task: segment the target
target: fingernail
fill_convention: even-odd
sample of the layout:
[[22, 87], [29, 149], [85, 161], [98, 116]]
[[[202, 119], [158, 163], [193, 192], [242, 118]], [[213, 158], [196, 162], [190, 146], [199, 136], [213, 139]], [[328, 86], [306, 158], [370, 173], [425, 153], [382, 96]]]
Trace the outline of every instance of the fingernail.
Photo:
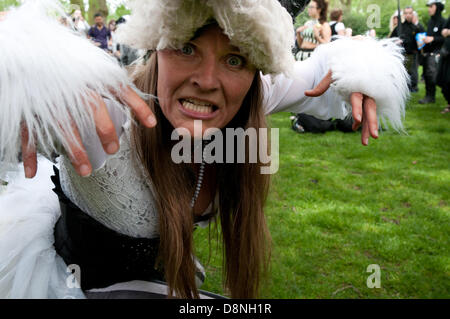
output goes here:
[[364, 141], [365, 145], [368, 145], [369, 144], [369, 140], [367, 137]]
[[152, 127], [156, 125], [156, 120], [154, 116], [149, 116], [147, 119], [147, 124]]
[[31, 178], [32, 176], [32, 171], [30, 167], [25, 167], [25, 177], [27, 178]]
[[115, 142], [110, 142], [112, 143], [108, 144], [106, 149], [108, 154], [113, 154], [117, 152], [119, 147], [118, 148], [118, 144]]
[[361, 115], [358, 114], [356, 117], [357, 121], [360, 122], [361, 122], [362, 118], [361, 119]]
[[79, 171], [82, 177], [89, 177], [90, 175], [90, 169], [88, 165], [83, 165], [81, 166]]

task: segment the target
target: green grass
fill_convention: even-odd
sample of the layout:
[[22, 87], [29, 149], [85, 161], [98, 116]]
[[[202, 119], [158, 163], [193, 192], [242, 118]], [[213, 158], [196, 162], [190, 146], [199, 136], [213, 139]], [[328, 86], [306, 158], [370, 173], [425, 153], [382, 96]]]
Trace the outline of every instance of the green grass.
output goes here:
[[[383, 131], [378, 140], [371, 140], [368, 147], [361, 146], [359, 133], [329, 132], [325, 134], [296, 134], [290, 128], [289, 113], [276, 114], [270, 118], [272, 127], [280, 127], [280, 168], [272, 180], [270, 195], [266, 207], [266, 214], [273, 241], [273, 248], [270, 273], [261, 290], [261, 298], [450, 298], [450, 292], [450, 207], [450, 114], [441, 115], [440, 111], [446, 104], [439, 89], [436, 104], [421, 105], [416, 102], [424, 95], [422, 83], [419, 93], [414, 94], [408, 104], [405, 125], [408, 135], [401, 135], [392, 131]], [[207, 269], [206, 282], [200, 288], [222, 294], [221, 251], [215, 240], [211, 240], [212, 248], [209, 255], [208, 229], [197, 229], [195, 236], [197, 255]], [[381, 269], [381, 288], [368, 288], [366, 282], [369, 275], [366, 271], [369, 264], [378, 264]]]

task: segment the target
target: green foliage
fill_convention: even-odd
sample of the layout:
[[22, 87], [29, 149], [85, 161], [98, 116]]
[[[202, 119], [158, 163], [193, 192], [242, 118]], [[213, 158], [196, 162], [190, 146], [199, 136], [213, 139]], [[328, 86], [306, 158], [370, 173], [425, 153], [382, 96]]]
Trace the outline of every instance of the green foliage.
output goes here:
[[112, 20], [112, 19], [116, 20], [121, 17], [127, 15], [128, 15], [132, 12], [126, 6], [122, 4], [123, 5], [118, 6], [114, 13], [110, 11], [110, 15], [108, 17], [108, 21]]
[[343, 22], [346, 27], [350, 27], [353, 31], [352, 35], [363, 35], [368, 31], [367, 22], [367, 18], [365, 15], [358, 13], [351, 13], [353, 14], [348, 14], [343, 18]]
[[4, 11], [6, 10], [10, 7], [17, 6], [20, 4], [20, 1], [16, 0], [0, 0], [0, 11]]

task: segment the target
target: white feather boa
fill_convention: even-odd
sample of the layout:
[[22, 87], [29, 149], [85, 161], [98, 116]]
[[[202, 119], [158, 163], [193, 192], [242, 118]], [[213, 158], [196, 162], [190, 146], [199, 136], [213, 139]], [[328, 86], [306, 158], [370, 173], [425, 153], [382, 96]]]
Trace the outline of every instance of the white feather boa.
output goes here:
[[20, 151], [20, 126], [23, 121], [30, 132], [35, 132], [35, 136], [31, 136], [30, 143], [37, 142], [39, 149], [48, 155], [61, 145], [66, 149], [73, 136], [67, 132], [71, 125], [71, 119], [81, 132], [91, 131], [95, 128], [91, 108], [87, 106], [93, 92], [112, 100], [117, 107], [121, 107], [119, 101], [111, 94], [110, 89], [132, 84], [126, 73], [108, 54], [57, 21], [58, 16], [64, 15], [62, 8], [53, 1], [47, 0], [28, 1], [17, 9], [12, 9], [0, 25], [0, 161], [15, 163]]
[[403, 131], [402, 121], [405, 114], [405, 104], [409, 96], [408, 82], [409, 77], [404, 66], [403, 48], [395, 43], [396, 39], [388, 39], [378, 40], [367, 37], [356, 39], [342, 37], [336, 41], [320, 46], [314, 51], [324, 63], [322, 67], [325, 72], [332, 70], [333, 88], [343, 99], [350, 106], [350, 95], [354, 92], [359, 92], [371, 97], [377, 102], [377, 115], [381, 123], [385, 124], [389, 123], [397, 131]]

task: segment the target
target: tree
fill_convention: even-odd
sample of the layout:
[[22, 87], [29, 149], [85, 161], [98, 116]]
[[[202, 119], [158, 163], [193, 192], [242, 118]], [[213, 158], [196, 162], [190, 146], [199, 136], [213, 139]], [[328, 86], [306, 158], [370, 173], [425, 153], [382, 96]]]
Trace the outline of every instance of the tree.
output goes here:
[[14, 6], [18, 6], [19, 5], [19, 1], [15, 0], [1, 0], [0, 3], [0, 11], [3, 11], [9, 8], [10, 7]]
[[94, 19], [94, 15], [97, 13], [101, 13], [105, 19], [108, 17], [109, 10], [107, 5], [106, 0], [89, 0], [88, 20], [90, 24], [93, 24]]
[[116, 8], [115, 12], [110, 12], [110, 14], [108, 17], [109, 22], [112, 19], [116, 20], [121, 17], [127, 15], [131, 14], [131, 10], [127, 8], [124, 4], [122, 4]]

